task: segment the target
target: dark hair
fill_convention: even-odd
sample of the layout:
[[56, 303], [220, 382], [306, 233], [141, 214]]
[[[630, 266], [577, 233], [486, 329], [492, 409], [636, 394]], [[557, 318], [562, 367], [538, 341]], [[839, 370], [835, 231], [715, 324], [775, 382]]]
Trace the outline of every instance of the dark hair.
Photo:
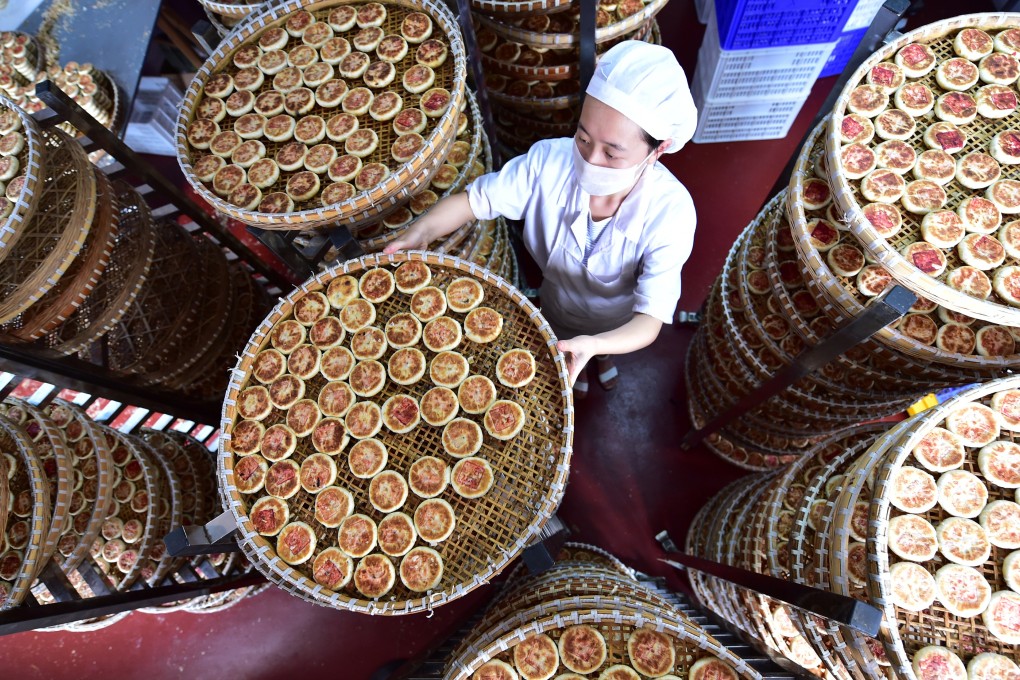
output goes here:
[[657, 140], [646, 131], [643, 128], [641, 131], [645, 142], [650, 148], [651, 150], [655, 150], [660, 146], [662, 142], [661, 140]]

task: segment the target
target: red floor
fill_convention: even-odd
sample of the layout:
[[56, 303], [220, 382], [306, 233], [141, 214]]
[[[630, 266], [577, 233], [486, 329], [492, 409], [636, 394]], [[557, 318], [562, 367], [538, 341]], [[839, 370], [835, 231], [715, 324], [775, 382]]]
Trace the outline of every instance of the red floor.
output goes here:
[[[247, 679], [304, 676], [366, 680], [379, 668], [393, 660], [411, 657], [436, 642], [492, 594], [484, 589], [436, 611], [433, 617], [372, 618], [313, 606], [274, 589], [218, 615], [132, 615], [104, 631], [88, 634], [23, 633], [0, 640], [0, 675], [13, 680], [109, 677], [145, 678], [212, 677], [227, 673]], [[577, 539], [599, 544], [646, 573], [669, 574], [669, 568], [656, 561], [660, 553], [653, 536], [665, 528], [679, 541], [694, 513], [715, 491], [743, 473], [700, 448], [684, 452], [677, 443], [688, 430], [681, 365], [692, 330], [669, 326], [651, 348], [620, 359], [621, 387], [607, 394], [595, 386], [587, 401], [579, 405], [573, 468], [561, 512]], [[696, 310], [721, 267], [727, 248], [766, 200], [774, 179], [788, 160], [835, 79], [820, 80], [788, 137], [782, 140], [689, 146], [666, 162], [691, 191], [700, 217], [694, 251], [685, 269], [681, 309]], [[697, 24], [691, 0], [673, 0], [660, 15], [663, 36], [691, 74], [704, 27]], [[915, 26], [958, 13], [949, 0], [930, 1]]]

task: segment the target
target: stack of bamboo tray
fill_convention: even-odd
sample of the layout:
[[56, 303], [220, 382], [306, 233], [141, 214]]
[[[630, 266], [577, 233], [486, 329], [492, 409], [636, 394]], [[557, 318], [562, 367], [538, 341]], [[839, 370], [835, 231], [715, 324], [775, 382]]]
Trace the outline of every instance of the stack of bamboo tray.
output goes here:
[[[29, 116], [6, 100], [0, 100], [0, 107], [12, 152], [0, 158], [6, 165], [6, 198], [0, 199], [7, 214], [0, 229], [0, 338], [7, 344], [33, 343], [90, 360], [98, 359], [105, 344], [108, 366], [118, 374], [139, 376], [145, 383], [186, 390], [201, 398], [217, 398], [226, 386], [228, 369], [235, 350], [268, 308], [265, 292], [239, 264], [229, 265], [222, 251], [206, 238], [196, 238], [172, 221], [155, 222], [143, 198], [129, 185], [110, 181], [105, 174], [92, 166], [80, 145], [58, 129], [40, 131]], [[188, 300], [180, 296], [183, 282], [204, 282]]]
[[465, 680], [476, 678], [557, 677], [597, 677], [622, 678], [656, 677], [679, 678], [761, 678], [760, 674], [701, 629], [663, 597], [638, 580], [618, 559], [593, 546], [568, 543], [552, 568], [535, 576], [520, 568], [509, 579], [502, 592], [470, 635], [464, 638], [452, 654], [444, 676], [448, 680]]
[[[461, 171], [447, 161], [467, 124], [464, 49], [456, 20], [446, 7], [431, 0], [404, 0], [384, 4], [345, 2], [341, 0], [292, 0], [256, 10], [231, 32], [194, 78], [185, 96], [178, 121], [178, 159], [191, 185], [217, 210], [244, 223], [267, 229], [305, 229], [343, 224], [355, 231], [406, 211], [411, 197], [434, 183], [451, 184]], [[232, 151], [242, 140], [234, 132], [236, 119], [255, 126], [244, 132], [253, 153], [241, 166]], [[267, 119], [283, 125], [288, 115], [303, 125], [269, 135]], [[225, 107], [224, 102], [235, 89], [261, 97], [254, 114], [250, 96], [239, 94]], [[210, 151], [205, 133], [221, 131]], [[316, 164], [306, 157], [307, 146], [315, 150]], [[268, 160], [248, 167], [257, 156]]]
[[[204, 447], [182, 434], [143, 430], [138, 435], [127, 435], [91, 420], [78, 406], [59, 400], [42, 409], [10, 397], [0, 404], [0, 439], [3, 443], [2, 468], [10, 503], [0, 514], [0, 549], [0, 608], [8, 609], [19, 605], [31, 591], [40, 602], [53, 601], [45, 586], [37, 580], [52, 559], [85, 598], [93, 594], [78, 570], [86, 562], [101, 573], [112, 591], [126, 591], [140, 579], [153, 586], [175, 576], [182, 562], [166, 554], [163, 537], [178, 525], [209, 522], [218, 512], [213, 456]], [[237, 557], [220, 556], [222, 574], [234, 569]]]
[[[542, 2], [521, 2], [513, 0], [472, 0], [472, 14], [485, 77], [484, 85], [494, 109], [499, 143], [505, 157], [526, 153], [533, 143], [542, 139], [574, 135], [579, 112], [580, 92], [578, 60], [580, 2], [549, 0]], [[634, 39], [660, 44], [661, 37], [654, 16], [666, 5], [666, 0], [655, 0], [645, 3], [634, 0], [624, 0], [619, 2], [601, 2], [597, 11], [596, 47], [599, 54], [621, 40]]]
[[[462, 596], [497, 575], [534, 539], [558, 505], [565, 488], [572, 448], [573, 411], [565, 363], [540, 312], [505, 280], [469, 262], [445, 254], [412, 252], [364, 257], [324, 271], [281, 300], [252, 337], [240, 358], [224, 403], [219, 473], [224, 500], [239, 524], [241, 548], [258, 570], [293, 595], [322, 605], [365, 613], [393, 615], [425, 611]], [[437, 345], [442, 326], [450, 333]]]
[[884, 622], [877, 640], [697, 572], [692, 574], [692, 585], [702, 605], [727, 619], [776, 659], [792, 661], [816, 676], [857, 678], [1010, 677], [1018, 672], [1020, 586], [1015, 567], [1019, 539], [1020, 511], [1015, 492], [1020, 487], [1017, 404], [1020, 380], [1014, 377], [989, 381], [889, 429], [857, 428], [829, 437], [781, 473], [745, 477], [721, 491], [697, 514], [687, 536], [687, 552], [865, 601], [883, 610]]
[[[45, 80], [50, 80], [101, 124], [110, 129], [123, 123], [123, 112], [120, 107], [120, 97], [116, 86], [107, 74], [91, 64], [74, 62], [59, 64], [44, 48], [41, 42], [29, 35], [5, 30], [0, 35], [0, 90], [25, 111], [33, 113], [46, 107], [35, 95], [35, 85]], [[70, 124], [62, 124], [61, 128], [73, 135], [77, 133]]]
[[[719, 454], [754, 470], [780, 466], [813, 440], [851, 424], [901, 412], [922, 394], [1002, 376], [1020, 364], [1020, 308], [1004, 299], [999, 280], [1014, 271], [1012, 234], [1020, 225], [1009, 219], [1019, 207], [1001, 203], [1005, 194], [1019, 186], [1015, 162], [998, 164], [989, 154], [994, 139], [1017, 137], [1020, 115], [1014, 110], [991, 111], [993, 93], [1003, 105], [1018, 101], [1015, 92], [979, 80], [979, 65], [961, 57], [951, 64], [978, 80], [965, 91], [949, 91], [938, 84], [936, 65], [953, 56], [953, 44], [961, 34], [992, 44], [1020, 25], [1020, 15], [970, 15], [921, 28], [884, 47], [860, 66], [838, 101], [834, 115], [813, 132], [800, 154], [789, 189], [772, 200], [736, 242], [706, 304], [706, 320], [689, 353], [690, 412], [697, 427], [793, 361], [805, 348], [821, 341], [837, 326], [858, 315], [895, 282], [919, 295], [909, 314], [754, 411], [744, 422], [728, 425], [707, 443]], [[976, 182], [954, 170], [966, 156], [1002, 178], [987, 191], [965, 187]], [[930, 57], [934, 70], [918, 78], [903, 78], [900, 64], [917, 50]], [[973, 121], [953, 126], [946, 121], [957, 116], [942, 104], [980, 99], [984, 103], [970, 111]], [[910, 109], [909, 94], [929, 102], [939, 97], [939, 110]], [[901, 89], [889, 96], [874, 82], [903, 79]], [[917, 178], [941, 172], [940, 184]], [[989, 220], [981, 226], [978, 209], [989, 209]], [[995, 188], [1002, 212], [986, 196]], [[882, 180], [892, 187], [884, 195], [875, 189]], [[984, 59], [1011, 59], [997, 51]], [[863, 164], [847, 172], [843, 161]], [[899, 108], [882, 108], [886, 97]], [[890, 165], [905, 173], [902, 177], [887, 170]]]

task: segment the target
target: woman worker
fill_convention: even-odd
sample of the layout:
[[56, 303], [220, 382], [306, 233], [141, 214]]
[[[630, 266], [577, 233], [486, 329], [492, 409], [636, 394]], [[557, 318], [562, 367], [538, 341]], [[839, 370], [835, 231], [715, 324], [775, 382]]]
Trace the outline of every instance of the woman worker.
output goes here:
[[599, 61], [587, 91], [575, 137], [538, 141], [525, 156], [515, 157], [500, 170], [477, 179], [462, 193], [445, 198], [384, 250], [387, 254], [403, 249], [426, 249], [428, 244], [472, 220], [504, 217], [524, 221], [523, 241], [544, 274], [540, 294], [542, 310], [559, 339], [558, 348], [564, 352], [577, 399], [585, 397], [589, 385], [582, 371], [592, 357], [597, 357], [598, 379], [605, 390], [615, 387], [618, 373], [610, 355], [633, 352], [654, 342], [663, 324], [671, 323], [681, 290], [681, 268], [691, 252], [696, 216], [691, 197], [682, 184], [657, 160], [665, 153], [677, 152], [693, 135], [697, 114], [683, 70], [669, 49], [638, 41], [625, 41], [606, 52]]

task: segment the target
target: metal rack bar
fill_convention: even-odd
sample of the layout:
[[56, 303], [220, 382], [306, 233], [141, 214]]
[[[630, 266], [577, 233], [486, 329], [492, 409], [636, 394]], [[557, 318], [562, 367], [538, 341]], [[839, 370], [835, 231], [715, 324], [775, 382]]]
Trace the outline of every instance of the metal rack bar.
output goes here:
[[809, 348], [798, 357], [796, 362], [788, 365], [728, 409], [720, 413], [699, 430], [692, 430], [681, 440], [681, 447], [687, 449], [745, 414], [754, 410], [804, 377], [817, 370], [858, 344], [874, 335], [877, 331], [905, 315], [917, 299], [915, 294], [902, 286], [896, 285], [880, 297], [860, 315], [850, 319], [817, 345]]

